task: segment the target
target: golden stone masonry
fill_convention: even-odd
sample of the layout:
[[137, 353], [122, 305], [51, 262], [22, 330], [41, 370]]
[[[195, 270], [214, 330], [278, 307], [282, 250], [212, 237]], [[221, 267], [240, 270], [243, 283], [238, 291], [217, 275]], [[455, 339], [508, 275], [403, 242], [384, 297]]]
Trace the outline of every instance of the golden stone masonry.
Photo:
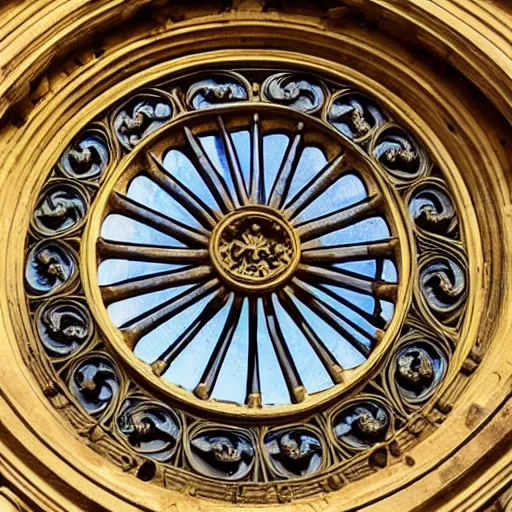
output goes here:
[[442, 511], [512, 511], [512, 126], [512, 3], [508, 0], [67, 0], [6, 0], [0, 8], [0, 510], [24, 512], [161, 511], [171, 512]]

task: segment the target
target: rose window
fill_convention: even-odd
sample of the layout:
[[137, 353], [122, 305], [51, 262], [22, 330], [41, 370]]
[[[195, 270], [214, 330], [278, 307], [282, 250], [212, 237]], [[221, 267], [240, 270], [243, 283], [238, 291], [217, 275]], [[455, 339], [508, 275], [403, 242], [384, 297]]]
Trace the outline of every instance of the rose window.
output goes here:
[[114, 461], [142, 479], [168, 486], [207, 486], [217, 499], [231, 500], [246, 485], [251, 503], [283, 502], [337, 489], [354, 475], [376, 470], [398, 453], [396, 448], [447, 377], [453, 354], [464, 328], [469, 287], [464, 225], [446, 175], [420, 139], [396, 113], [376, 100], [369, 91], [308, 73], [276, 72], [254, 68], [174, 76], [135, 91], [84, 128], [62, 153], [34, 205], [25, 264], [25, 288], [45, 360], [39, 371], [63, 387], [72, 409], [62, 408], [67, 419], [110, 452]]

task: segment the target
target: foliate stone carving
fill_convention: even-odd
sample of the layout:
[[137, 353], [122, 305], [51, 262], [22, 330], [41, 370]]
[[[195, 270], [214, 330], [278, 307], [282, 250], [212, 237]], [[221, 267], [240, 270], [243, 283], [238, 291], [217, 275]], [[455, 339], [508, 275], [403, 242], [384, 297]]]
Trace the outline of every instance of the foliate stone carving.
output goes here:
[[222, 260], [229, 271], [242, 277], [257, 278], [267, 278], [290, 264], [293, 254], [293, 247], [287, 234], [278, 223], [266, 219], [249, 216], [229, 226], [224, 232], [219, 249]]

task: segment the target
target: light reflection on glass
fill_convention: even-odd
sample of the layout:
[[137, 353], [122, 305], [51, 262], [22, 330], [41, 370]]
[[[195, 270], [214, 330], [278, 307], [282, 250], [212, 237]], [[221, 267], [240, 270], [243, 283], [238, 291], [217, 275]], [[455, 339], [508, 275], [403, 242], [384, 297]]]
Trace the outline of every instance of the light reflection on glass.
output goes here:
[[245, 384], [247, 380], [248, 366], [247, 367], [248, 355], [248, 324], [249, 318], [248, 301], [245, 299], [237, 327], [235, 331], [233, 339], [218, 377], [212, 396], [215, 399], [241, 403], [245, 402], [246, 390]]
[[187, 225], [199, 228], [201, 227], [200, 223], [188, 211], [150, 179], [144, 176], [138, 176], [131, 182], [127, 192], [127, 196], [139, 203]]
[[368, 194], [366, 188], [360, 178], [353, 174], [349, 174], [339, 179], [305, 209], [297, 218], [297, 223], [301, 223], [350, 206], [366, 198]]
[[108, 306], [107, 310], [113, 323], [118, 327], [132, 320], [142, 313], [146, 312], [183, 292], [190, 287], [190, 284], [161, 291], [146, 294], [116, 302]]
[[101, 237], [106, 240], [111, 240], [121, 242], [135, 242], [141, 244], [166, 246], [169, 247], [184, 247], [183, 243], [148, 226], [124, 216], [116, 214], [111, 214], [105, 220], [101, 229]]
[[310, 180], [314, 178], [323, 167], [327, 164], [327, 160], [322, 150], [316, 147], [306, 147], [303, 151], [289, 189], [288, 198], [294, 197]]

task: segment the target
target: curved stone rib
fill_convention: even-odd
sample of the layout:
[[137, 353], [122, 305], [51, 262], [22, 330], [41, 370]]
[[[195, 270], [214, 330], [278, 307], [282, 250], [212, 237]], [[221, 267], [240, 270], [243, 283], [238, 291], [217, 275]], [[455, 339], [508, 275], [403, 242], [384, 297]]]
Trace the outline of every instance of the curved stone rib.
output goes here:
[[[370, 348], [354, 336], [344, 327], [343, 323], [348, 324], [346, 317], [338, 312], [323, 301], [311, 293], [298, 279], [294, 278], [290, 284], [293, 294], [306, 306], [335, 330], [357, 350], [367, 358], [370, 353]], [[376, 341], [369, 333], [365, 333], [367, 338], [369, 336], [371, 340]], [[354, 323], [351, 321], [352, 327]]]
[[280, 209], [286, 197], [292, 180], [294, 176], [302, 153], [303, 145], [303, 135], [304, 123], [298, 122], [295, 136], [290, 141], [281, 165], [272, 188], [268, 202], [268, 205], [273, 208]]
[[258, 321], [257, 298], [253, 297], [249, 297], [248, 339], [248, 368], [246, 392], [246, 404], [250, 407], [261, 407], [261, 390], [259, 370], [258, 335]]
[[270, 296], [265, 296], [263, 301], [268, 330], [282, 373], [288, 389], [291, 400], [295, 403], [301, 402], [306, 398], [307, 394], [288, 347], [286, 343], [278, 321], [275, 309]]
[[234, 300], [222, 331], [216, 344], [199, 383], [194, 391], [195, 395], [204, 400], [209, 398], [214, 388], [228, 350], [231, 344], [233, 337], [238, 325], [241, 313], [243, 301], [243, 297], [236, 297]]
[[[378, 311], [372, 315], [366, 311], [344, 298], [334, 292], [326, 286], [318, 283], [311, 283], [312, 286], [318, 289], [344, 306], [351, 309], [369, 323], [378, 329], [377, 336], [383, 335], [383, 331], [379, 331], [386, 326], [387, 322], [384, 318], [380, 316], [380, 311]], [[376, 302], [379, 303], [378, 299]]]
[[220, 286], [220, 282], [216, 277], [206, 283], [197, 285], [160, 305], [142, 314], [121, 326], [127, 345], [133, 349], [139, 340], [157, 327], [216, 290]]
[[299, 264], [297, 268], [297, 275], [301, 276], [309, 282], [318, 282], [348, 289], [357, 292], [372, 296], [376, 298], [392, 302], [396, 301], [398, 285], [394, 283], [389, 283], [366, 278], [359, 277], [346, 271], [338, 270], [334, 270], [303, 264]]
[[230, 295], [224, 288], [220, 288], [196, 318], [160, 356], [157, 360], [152, 363], [151, 367], [156, 375], [160, 376], [166, 372], [171, 364], [183, 351], [199, 333], [217, 314], [226, 304]]
[[259, 115], [254, 113], [251, 134], [251, 152], [250, 195], [250, 201], [254, 204], [265, 204], [265, 187], [263, 161], [263, 151]]
[[306, 242], [324, 235], [341, 229], [376, 214], [379, 210], [382, 204], [382, 197], [379, 193], [367, 198], [352, 206], [344, 208], [332, 213], [303, 223], [296, 226], [297, 231], [302, 242]]
[[230, 170], [238, 201], [238, 205], [244, 205], [249, 203], [249, 197], [244, 178], [241, 169], [239, 159], [230, 134], [226, 128], [221, 116], [218, 115], [217, 122], [220, 129], [226, 153], [226, 155]]
[[142, 223], [174, 238], [192, 247], [199, 246], [208, 246], [209, 241], [209, 237], [208, 233], [191, 228], [183, 224], [134, 201], [131, 199], [116, 192], [113, 192], [110, 197], [111, 213], [116, 213], [124, 215], [134, 220]]
[[222, 176], [211, 162], [198, 140], [189, 128], [185, 126], [184, 130], [186, 138], [192, 151], [192, 155], [195, 165], [196, 170], [199, 174], [209, 189], [222, 212], [226, 214], [234, 209], [233, 199], [229, 191], [227, 184]]
[[290, 295], [290, 293], [286, 288], [280, 292], [278, 296], [281, 304], [290, 317], [300, 330], [318, 357], [334, 383], [341, 383], [343, 380], [343, 369], [337, 361], [333, 354], [318, 336], [302, 314]]
[[202, 266], [190, 266], [185, 268], [142, 276], [130, 279], [106, 286], [100, 288], [105, 304], [109, 304], [141, 295], [183, 285], [197, 283], [205, 280], [212, 274], [213, 270], [211, 266], [206, 265]]
[[341, 177], [349, 172], [350, 164], [345, 153], [342, 153], [333, 160], [327, 163], [325, 167], [314, 177], [286, 204], [284, 213], [290, 220], [295, 217]]
[[207, 205], [179, 180], [174, 176], [168, 172], [161, 162], [159, 162], [155, 155], [149, 152], [148, 159], [149, 165], [145, 172], [147, 175], [197, 219], [204, 228], [211, 230], [220, 219], [219, 213], [212, 209]]
[[149, 262], [173, 264], [187, 264], [207, 261], [209, 256], [208, 249], [193, 249], [168, 247], [164, 246], [151, 246], [133, 243], [122, 243], [111, 240], [106, 240], [100, 237], [97, 242], [97, 253], [102, 261], [109, 259], [122, 259], [132, 261]]
[[398, 238], [391, 238], [386, 240], [375, 242], [356, 244], [339, 245], [335, 246], [314, 248], [303, 250], [301, 254], [301, 260], [305, 263], [326, 264], [331, 263], [342, 263], [360, 260], [379, 258], [388, 258], [393, 257], [398, 246]]
[[297, 279], [296, 290], [299, 288], [304, 297], [308, 297], [322, 307], [333, 314], [368, 340], [373, 345], [377, 339], [385, 333], [377, 329], [375, 336], [371, 334], [364, 329], [356, 322], [345, 315], [319, 297], [315, 296], [303, 283], [299, 284]]

